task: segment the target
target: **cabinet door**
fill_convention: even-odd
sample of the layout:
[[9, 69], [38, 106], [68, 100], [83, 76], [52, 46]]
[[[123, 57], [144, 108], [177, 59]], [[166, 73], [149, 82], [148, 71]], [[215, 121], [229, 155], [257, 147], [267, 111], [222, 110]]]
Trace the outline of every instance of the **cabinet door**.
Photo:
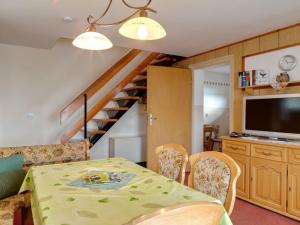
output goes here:
[[289, 165], [288, 168], [288, 213], [294, 215], [298, 217], [300, 217], [300, 166], [293, 165]]
[[286, 182], [287, 174], [287, 164], [280, 162], [276, 162], [264, 159], [252, 158], [251, 161], [251, 184], [250, 199], [258, 203], [272, 208], [284, 212], [286, 211], [286, 192], [287, 180]]
[[235, 161], [239, 166], [241, 170], [241, 174], [237, 181], [237, 196], [240, 197], [244, 198], [249, 199], [249, 189], [250, 171], [250, 157], [245, 156], [236, 154], [229, 153], [225, 153], [227, 154], [235, 160]]

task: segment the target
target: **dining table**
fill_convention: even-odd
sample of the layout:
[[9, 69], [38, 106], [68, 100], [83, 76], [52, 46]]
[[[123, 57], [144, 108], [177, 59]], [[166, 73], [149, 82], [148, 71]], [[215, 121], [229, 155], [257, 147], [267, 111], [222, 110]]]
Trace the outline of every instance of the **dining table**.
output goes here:
[[[139, 216], [154, 212], [165, 207], [182, 203], [203, 201], [214, 202], [219, 202], [219, 201], [205, 194], [190, 188], [173, 180], [160, 175], [153, 171], [140, 166], [130, 161], [123, 158], [110, 158], [105, 159], [36, 166], [32, 166], [29, 170], [19, 192], [31, 191], [31, 204], [33, 219], [35, 225], [122, 225]], [[90, 184], [84, 181], [83, 177], [91, 171], [101, 171], [118, 177], [118, 182], [112, 183], [108, 183]], [[233, 225], [230, 219], [224, 208], [224, 213], [219, 225]]]

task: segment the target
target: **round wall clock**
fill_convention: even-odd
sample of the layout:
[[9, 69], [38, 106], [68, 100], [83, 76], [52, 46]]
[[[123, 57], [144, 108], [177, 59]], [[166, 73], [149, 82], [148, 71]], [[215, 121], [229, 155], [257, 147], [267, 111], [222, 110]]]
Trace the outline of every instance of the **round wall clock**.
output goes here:
[[293, 70], [296, 66], [297, 64], [297, 60], [295, 56], [291, 55], [286, 55], [282, 57], [279, 61], [279, 68], [284, 71], [289, 71]]

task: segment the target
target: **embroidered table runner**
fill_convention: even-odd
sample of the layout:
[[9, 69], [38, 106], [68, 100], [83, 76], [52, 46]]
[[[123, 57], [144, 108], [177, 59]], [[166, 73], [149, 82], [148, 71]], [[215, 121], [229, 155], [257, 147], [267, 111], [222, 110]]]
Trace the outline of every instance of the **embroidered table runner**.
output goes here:
[[[119, 158], [86, 161], [62, 164], [57, 164], [35, 167], [30, 168], [21, 188], [20, 193], [29, 189], [32, 193], [32, 210], [35, 225], [121, 225], [128, 222], [133, 218], [144, 214], [154, 212], [160, 208], [180, 203], [184, 203], [198, 201], [216, 201], [215, 199], [157, 174], [150, 170], [141, 167], [125, 159]], [[70, 185], [84, 174], [91, 170], [109, 171], [114, 173], [129, 174], [134, 174], [126, 184], [118, 186], [118, 188], [99, 188], [79, 187]], [[225, 212], [220, 225], [232, 225], [228, 215]]]

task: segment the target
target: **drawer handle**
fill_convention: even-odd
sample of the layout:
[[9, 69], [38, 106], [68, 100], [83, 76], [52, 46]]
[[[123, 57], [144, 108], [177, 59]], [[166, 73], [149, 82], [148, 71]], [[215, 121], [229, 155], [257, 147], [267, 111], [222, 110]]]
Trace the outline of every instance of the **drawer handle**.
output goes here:
[[297, 159], [300, 159], [300, 155], [295, 155], [296, 160]]
[[230, 148], [234, 150], [238, 150], [238, 147], [230, 146]]
[[271, 156], [273, 154], [271, 153], [262, 152], [263, 155], [267, 156]]

